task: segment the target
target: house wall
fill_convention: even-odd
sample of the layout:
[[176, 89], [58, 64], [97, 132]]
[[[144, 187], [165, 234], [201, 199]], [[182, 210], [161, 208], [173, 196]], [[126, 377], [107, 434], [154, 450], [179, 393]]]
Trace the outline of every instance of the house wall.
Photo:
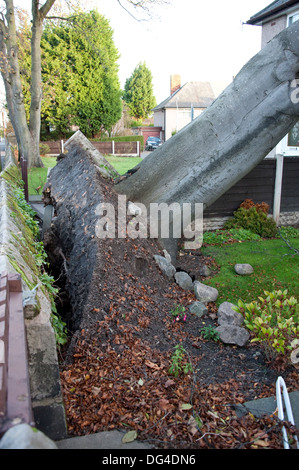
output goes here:
[[267, 44], [272, 38], [278, 34], [284, 29], [286, 28], [287, 22], [287, 15], [283, 15], [280, 17], [272, 20], [263, 24], [262, 29], [262, 33], [261, 46], [262, 48], [267, 45]]
[[154, 114], [154, 126], [157, 127], [162, 127], [163, 131], [165, 130], [164, 127], [164, 123], [165, 113], [164, 109], [160, 109], [162, 110], [155, 111]]
[[[165, 120], [165, 140], [168, 140], [173, 134], [173, 133], [177, 132], [191, 122], [191, 108], [166, 108], [165, 113], [166, 113]], [[200, 115], [203, 112], [204, 108], [194, 108], [193, 113], [194, 119]]]

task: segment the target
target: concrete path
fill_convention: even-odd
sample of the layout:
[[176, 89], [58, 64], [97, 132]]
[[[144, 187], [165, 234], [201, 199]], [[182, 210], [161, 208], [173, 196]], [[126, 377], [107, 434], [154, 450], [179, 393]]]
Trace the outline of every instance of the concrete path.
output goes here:
[[[248, 412], [251, 412], [255, 417], [260, 417], [266, 414], [270, 415], [274, 413], [277, 407], [276, 397], [270, 397], [268, 398], [253, 400], [245, 403], [241, 405], [236, 405], [235, 410], [239, 418]], [[292, 409], [295, 426], [299, 429], [299, 391], [289, 393], [289, 397]], [[287, 415], [285, 412], [285, 418], [287, 421]]]
[[85, 436], [66, 439], [56, 442], [57, 447], [60, 449], [119, 449], [123, 450], [142, 449], [151, 449], [155, 448], [147, 443], [134, 440], [133, 442], [123, 443], [122, 440], [125, 434], [124, 432], [114, 430], [112, 431], [102, 432]]

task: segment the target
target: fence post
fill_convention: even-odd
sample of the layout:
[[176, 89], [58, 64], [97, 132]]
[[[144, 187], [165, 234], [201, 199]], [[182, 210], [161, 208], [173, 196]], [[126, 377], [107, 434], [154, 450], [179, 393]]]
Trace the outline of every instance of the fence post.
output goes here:
[[283, 170], [284, 156], [281, 154], [276, 154], [276, 168], [275, 185], [274, 192], [273, 213], [273, 217], [277, 225], [279, 223], [281, 200], [282, 184]]
[[64, 143], [62, 139], [61, 141], [61, 152], [63, 155], [64, 151]]
[[22, 155], [20, 159], [21, 167], [22, 179], [24, 183], [24, 193], [26, 202], [30, 201], [29, 200], [28, 191], [28, 174], [27, 165], [27, 161]]
[[112, 155], [114, 155], [115, 151], [115, 142], [114, 141], [110, 141], [112, 142]]

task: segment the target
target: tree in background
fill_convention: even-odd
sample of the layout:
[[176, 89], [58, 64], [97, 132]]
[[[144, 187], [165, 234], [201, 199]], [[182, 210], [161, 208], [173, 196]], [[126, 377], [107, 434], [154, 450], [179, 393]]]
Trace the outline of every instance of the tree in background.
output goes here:
[[43, 54], [43, 70], [42, 75], [44, 87], [44, 104], [42, 108], [42, 118], [47, 125], [53, 125], [62, 135], [70, 130], [70, 125], [77, 125], [87, 137], [93, 137], [99, 132], [104, 130], [110, 133], [112, 126], [120, 119], [122, 110], [121, 93], [118, 77], [118, 67], [117, 62], [119, 55], [113, 41], [113, 32], [109, 25], [109, 21], [96, 11], [79, 14], [69, 22], [62, 21], [57, 24], [48, 24], [45, 29], [41, 43]]
[[42, 33], [43, 22], [55, 0], [48, 0], [39, 8], [39, 0], [32, 0], [32, 28], [31, 51], [31, 86], [30, 84], [31, 97], [29, 117], [28, 123], [24, 103], [24, 98], [20, 74], [18, 50], [18, 42], [16, 28], [16, 21], [13, 0], [5, 0], [5, 10], [1, 11], [0, 22], [0, 62], [1, 72], [4, 83], [9, 114], [10, 119], [14, 129], [20, 153], [27, 159], [29, 166], [43, 166], [39, 153], [40, 125], [40, 113], [42, 96], [41, 79], [41, 64], [40, 41]]
[[[31, 30], [32, 32], [30, 48], [31, 52], [31, 59], [30, 88], [31, 92], [30, 101], [29, 123], [27, 119], [24, 101], [24, 97], [20, 75], [18, 47], [15, 12], [13, 0], [4, 0], [4, 6], [0, 6], [0, 65], [1, 73], [4, 83], [9, 116], [14, 129], [20, 153], [27, 159], [29, 167], [36, 166], [43, 166], [39, 153], [39, 148], [41, 117], [42, 89], [41, 66], [41, 53], [40, 46], [43, 29], [43, 24], [54, 4], [56, 0], [45, 0], [42, 5], [39, 0], [32, 0], [31, 4], [32, 8]], [[127, 0], [128, 4], [138, 10], [148, 12], [151, 7], [164, 1], [162, 0]], [[118, 2], [123, 8], [123, 3]]]
[[133, 72], [130, 78], [127, 79], [125, 84], [124, 95], [123, 97], [129, 108], [132, 116], [138, 119], [143, 119], [149, 116], [152, 110], [156, 105], [156, 100], [153, 94], [152, 74], [145, 63], [139, 63]]

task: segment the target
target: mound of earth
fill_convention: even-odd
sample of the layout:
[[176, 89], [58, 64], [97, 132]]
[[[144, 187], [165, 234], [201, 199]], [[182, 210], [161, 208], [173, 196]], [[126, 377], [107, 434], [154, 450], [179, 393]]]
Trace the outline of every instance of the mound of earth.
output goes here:
[[[208, 304], [208, 313], [200, 318], [190, 312], [189, 305], [197, 299], [192, 291], [185, 291], [161, 272], [154, 259], [154, 255], [163, 254], [157, 240], [128, 238], [100, 239], [94, 236], [94, 209], [101, 199], [117, 205], [113, 181], [101, 177], [93, 168], [87, 158], [77, 151], [61, 161], [53, 171], [49, 185], [56, 210], [52, 233], [45, 238], [52, 259], [60, 255], [61, 273], [71, 306], [68, 318], [68, 324], [73, 333], [69, 343], [61, 355], [61, 377], [69, 435], [77, 436], [113, 429], [135, 430], [138, 439], [149, 441], [154, 447], [173, 448], [253, 448], [258, 447], [281, 448], [281, 427], [275, 416], [256, 419], [250, 414], [238, 419], [233, 406], [256, 398], [275, 395], [275, 381], [280, 374], [284, 377], [289, 391], [296, 390], [298, 376], [296, 368], [287, 367], [277, 370], [267, 363], [261, 349], [250, 343], [241, 348], [205, 339], [202, 333], [204, 327], [217, 325], [217, 310], [214, 303]], [[205, 278], [201, 274], [205, 265], [210, 268], [211, 276], [217, 268], [212, 259], [206, 258], [199, 251], [179, 254], [177, 265], [203, 283]], [[172, 311], [179, 305], [185, 308], [186, 320], [176, 321]], [[74, 188], [75, 177], [79, 179], [79, 190]], [[60, 313], [65, 314], [66, 304], [61, 304]], [[175, 364], [177, 374], [172, 373]]]

